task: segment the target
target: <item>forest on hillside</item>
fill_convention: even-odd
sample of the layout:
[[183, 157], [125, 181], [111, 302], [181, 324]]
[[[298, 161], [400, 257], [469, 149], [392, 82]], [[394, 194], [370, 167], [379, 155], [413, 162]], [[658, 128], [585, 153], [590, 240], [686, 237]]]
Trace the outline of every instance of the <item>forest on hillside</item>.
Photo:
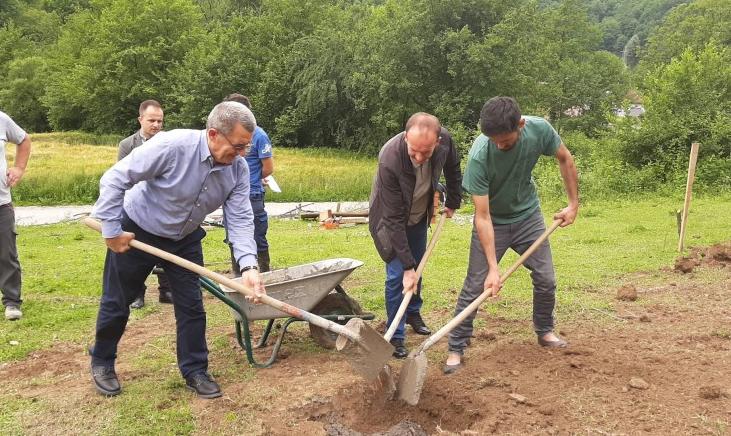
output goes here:
[[[660, 182], [685, 165], [690, 141], [701, 141], [711, 184], [729, 183], [731, 168], [731, 0], [214, 0], [3, 0], [0, 7], [0, 108], [29, 131], [76, 130], [123, 135], [135, 130], [138, 102], [151, 98], [161, 101], [166, 111], [166, 127], [201, 127], [210, 108], [232, 91], [250, 95], [259, 124], [267, 129], [277, 146], [327, 146], [371, 153], [402, 127], [411, 112], [424, 111], [436, 114], [466, 148], [474, 137], [480, 106], [492, 95], [516, 96], [525, 113], [544, 116], [573, 141], [575, 152], [587, 163], [611, 156], [615, 164], [641, 170], [649, 165]], [[617, 117], [618, 110], [640, 102], [646, 111], [642, 118]]]

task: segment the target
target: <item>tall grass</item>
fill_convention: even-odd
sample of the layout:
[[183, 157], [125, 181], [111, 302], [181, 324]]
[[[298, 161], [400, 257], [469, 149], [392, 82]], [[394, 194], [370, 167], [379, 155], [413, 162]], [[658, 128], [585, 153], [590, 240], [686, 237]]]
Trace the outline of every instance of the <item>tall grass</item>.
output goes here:
[[[19, 205], [93, 204], [98, 195], [98, 179], [116, 160], [118, 138], [111, 135], [98, 136], [80, 132], [55, 133], [32, 135], [33, 150], [25, 178], [13, 191], [14, 202]], [[275, 178], [282, 189], [281, 193], [268, 192], [267, 197], [270, 202], [327, 201], [357, 201], [367, 200], [376, 166], [376, 156], [325, 148], [296, 149], [275, 147]], [[649, 165], [638, 169], [625, 164], [618, 158], [620, 144], [613, 138], [591, 139], [581, 134], [571, 133], [564, 135], [564, 141], [575, 156], [580, 175], [580, 192], [582, 201], [592, 200], [625, 199], [651, 195], [675, 196], [684, 192], [687, 168], [687, 161], [670, 170], [658, 165]], [[731, 159], [703, 158], [698, 163], [694, 192], [712, 194], [731, 191]], [[565, 196], [562, 179], [555, 159], [542, 157], [534, 172], [543, 199], [561, 199]], [[8, 147], [7, 156], [11, 162], [14, 157], [14, 147]]]
[[[24, 179], [12, 192], [14, 203], [18, 205], [53, 205], [93, 203], [98, 196], [98, 181], [102, 174], [117, 161], [117, 138], [110, 135], [94, 137], [90, 134], [75, 132], [56, 133], [32, 135], [32, 154]], [[343, 201], [367, 199], [376, 165], [376, 158], [339, 150], [320, 148], [297, 149], [275, 148], [275, 178], [282, 189], [281, 193], [268, 192], [268, 200], [282, 202], [311, 201]], [[10, 163], [14, 160], [15, 147], [7, 147], [7, 158]]]
[[281, 193], [268, 192], [267, 200], [277, 202], [300, 201], [351, 201], [366, 200], [370, 192], [371, 184], [377, 163], [375, 156], [356, 155], [351, 152], [321, 148], [296, 149], [280, 148], [275, 150], [275, 178], [282, 189]]

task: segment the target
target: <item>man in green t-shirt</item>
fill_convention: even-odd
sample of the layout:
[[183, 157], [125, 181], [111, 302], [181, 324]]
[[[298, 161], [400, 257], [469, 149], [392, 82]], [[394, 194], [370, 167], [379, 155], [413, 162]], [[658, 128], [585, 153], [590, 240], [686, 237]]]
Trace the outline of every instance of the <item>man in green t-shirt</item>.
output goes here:
[[[467, 275], [456, 306], [455, 314], [460, 312], [486, 290], [496, 297], [501, 289], [498, 263], [509, 247], [521, 255], [544, 232], [545, 228], [532, 172], [540, 156], [553, 156], [557, 159], [569, 202], [568, 206], [554, 215], [554, 219], [562, 219], [562, 228], [574, 222], [579, 207], [577, 173], [572, 156], [553, 127], [541, 117], [522, 116], [517, 102], [512, 97], [493, 97], [483, 106], [480, 117], [480, 129], [482, 133], [475, 141], [469, 153], [462, 186], [473, 198], [475, 213]], [[564, 347], [568, 344], [553, 332], [556, 283], [550, 247], [547, 239], [523, 264], [530, 270], [533, 284], [533, 323], [539, 345], [549, 347]], [[453, 373], [461, 367], [462, 355], [473, 333], [474, 312], [449, 335], [449, 353], [444, 372]]]

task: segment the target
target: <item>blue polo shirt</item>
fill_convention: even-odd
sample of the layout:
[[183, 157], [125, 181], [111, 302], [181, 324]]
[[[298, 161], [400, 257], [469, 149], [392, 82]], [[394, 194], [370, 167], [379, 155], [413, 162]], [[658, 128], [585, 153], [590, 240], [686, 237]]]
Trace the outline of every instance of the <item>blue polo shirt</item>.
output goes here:
[[245, 158], [249, 167], [250, 179], [250, 195], [263, 194], [264, 188], [261, 183], [262, 177], [262, 159], [270, 158], [273, 156], [271, 142], [266, 132], [261, 127], [257, 126], [253, 135], [251, 142], [251, 149]]

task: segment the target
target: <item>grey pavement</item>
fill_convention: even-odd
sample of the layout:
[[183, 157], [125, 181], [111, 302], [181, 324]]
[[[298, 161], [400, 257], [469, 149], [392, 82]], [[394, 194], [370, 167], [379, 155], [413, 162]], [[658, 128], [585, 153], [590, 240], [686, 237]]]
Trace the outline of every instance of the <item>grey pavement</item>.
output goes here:
[[[60, 222], [77, 220], [89, 214], [92, 209], [92, 205], [82, 205], [78, 206], [28, 206], [15, 208], [16, 220], [16, 225], [21, 226], [51, 224]], [[368, 208], [368, 202], [290, 202], [286, 203], [266, 203], [265, 208], [270, 216], [284, 218], [297, 218], [301, 212], [320, 212], [329, 209], [335, 211], [339, 206], [339, 211], [347, 211], [364, 210]], [[208, 216], [208, 220], [216, 222], [220, 221], [223, 212], [219, 209]]]

